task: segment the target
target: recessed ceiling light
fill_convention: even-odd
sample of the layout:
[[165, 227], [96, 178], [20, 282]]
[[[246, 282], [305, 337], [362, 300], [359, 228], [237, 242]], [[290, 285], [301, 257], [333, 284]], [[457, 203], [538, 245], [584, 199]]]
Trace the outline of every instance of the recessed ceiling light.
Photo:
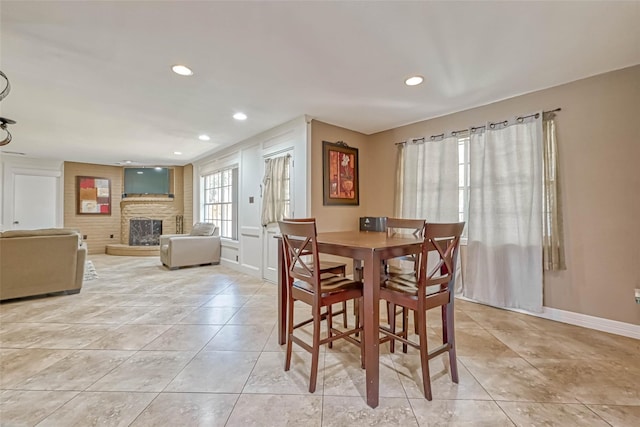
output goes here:
[[204, 141], [209, 141], [211, 139], [208, 135], [204, 134], [199, 135], [199, 140]]
[[173, 153], [176, 155], [182, 155], [182, 152], [176, 151]]
[[415, 86], [421, 84], [424, 80], [425, 79], [421, 76], [417, 75], [408, 78], [405, 80], [405, 84], [409, 86]]
[[237, 120], [245, 120], [247, 119], [247, 115], [241, 112], [240, 112], [233, 114], [233, 118]]
[[154, 169], [157, 171], [161, 171], [163, 169], [160, 167], [155, 167]]
[[125, 162], [123, 163], [130, 164], [133, 162], [131, 160], [125, 160]]
[[189, 76], [193, 75], [193, 71], [189, 68], [183, 65], [176, 65], [172, 66], [172, 70], [177, 74], [184, 76]]

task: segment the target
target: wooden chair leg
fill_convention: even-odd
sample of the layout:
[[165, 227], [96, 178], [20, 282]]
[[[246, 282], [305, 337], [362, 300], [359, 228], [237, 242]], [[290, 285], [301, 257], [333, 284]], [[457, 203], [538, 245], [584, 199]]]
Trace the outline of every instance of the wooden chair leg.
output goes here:
[[288, 308], [287, 339], [287, 345], [286, 352], [285, 365], [284, 370], [287, 371], [290, 369], [292, 350], [293, 333], [294, 317], [294, 302], [293, 298], [289, 297], [288, 302]]
[[343, 318], [343, 327], [346, 328], [348, 327], [347, 316], [347, 303], [345, 300], [342, 304]]
[[[396, 311], [395, 304], [387, 301], [387, 313], [389, 325], [391, 333], [396, 334]], [[395, 339], [394, 340], [392, 336], [389, 343], [390, 353], [394, 353], [395, 349]], [[404, 323], [403, 326], [404, 329]]]
[[[363, 327], [364, 315], [364, 301], [362, 297], [358, 300], [354, 300], [354, 304], [357, 304], [358, 312], [356, 316], [356, 325], [359, 327]], [[364, 332], [361, 336], [360, 348], [361, 352], [361, 368], [365, 370], [365, 335]]]
[[[424, 394], [426, 399], [430, 401], [432, 400], [432, 396], [430, 378], [429, 362], [427, 341], [426, 330], [426, 320], [419, 315], [418, 331], [420, 348], [420, 355], [422, 368], [423, 384]], [[426, 317], [426, 311], [424, 311], [424, 317]]]
[[319, 360], [320, 332], [321, 315], [318, 308], [318, 312], [314, 312], [313, 329], [313, 337], [312, 354], [311, 369], [309, 389], [309, 393], [314, 393], [316, 388], [318, 366]]
[[[404, 307], [403, 306], [402, 315], [402, 322], [403, 338], [407, 339], [409, 338], [408, 327], [408, 309]], [[406, 354], [407, 353], [408, 347], [406, 343], [402, 343], [402, 352]], [[414, 321], [416, 321], [415, 318]], [[415, 310], [414, 313], [415, 315]]]
[[[331, 338], [332, 334], [332, 305], [328, 305], [327, 308], [327, 321], [328, 333], [328, 337]], [[333, 344], [330, 340], [328, 343], [328, 347], [331, 348], [333, 347]]]
[[452, 303], [442, 306], [443, 336], [443, 342], [449, 346], [448, 354], [452, 381], [455, 383], [459, 382], [455, 341], [454, 318], [454, 309]]

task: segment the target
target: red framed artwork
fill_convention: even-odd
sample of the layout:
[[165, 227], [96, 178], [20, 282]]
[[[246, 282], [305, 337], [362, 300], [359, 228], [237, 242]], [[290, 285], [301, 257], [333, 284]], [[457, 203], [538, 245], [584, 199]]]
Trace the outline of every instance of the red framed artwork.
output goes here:
[[77, 214], [111, 215], [111, 203], [110, 180], [105, 178], [81, 176], [77, 176]]
[[334, 143], [323, 140], [323, 205], [359, 205], [358, 153], [358, 149], [349, 146], [341, 141]]

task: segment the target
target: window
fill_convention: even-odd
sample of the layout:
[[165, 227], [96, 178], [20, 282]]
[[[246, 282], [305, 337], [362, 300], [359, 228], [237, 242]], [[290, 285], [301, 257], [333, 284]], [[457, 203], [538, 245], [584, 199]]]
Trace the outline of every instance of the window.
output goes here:
[[238, 167], [224, 169], [202, 177], [202, 189], [203, 193], [202, 214], [202, 221], [214, 223], [219, 226], [221, 237], [237, 240], [237, 212], [238, 198], [237, 194], [238, 180]]
[[[459, 204], [459, 221], [464, 221], [468, 223], [469, 191], [470, 174], [469, 147], [469, 136], [458, 138], [458, 161], [459, 173], [458, 177], [459, 181]], [[465, 223], [465, 228], [463, 232], [463, 238], [467, 237], [468, 226]]]

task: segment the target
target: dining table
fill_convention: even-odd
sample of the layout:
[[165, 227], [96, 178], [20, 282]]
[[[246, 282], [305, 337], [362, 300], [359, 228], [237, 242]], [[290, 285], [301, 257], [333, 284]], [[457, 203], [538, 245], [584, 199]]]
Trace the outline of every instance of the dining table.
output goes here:
[[[373, 408], [377, 407], [379, 402], [379, 316], [380, 306], [379, 301], [382, 260], [419, 253], [423, 240], [412, 235], [390, 236], [385, 232], [359, 231], [319, 232], [317, 236], [318, 251], [322, 254], [329, 254], [354, 259], [354, 279], [363, 281], [364, 318], [364, 330], [366, 390], [366, 403]], [[278, 340], [281, 345], [286, 343], [287, 297], [286, 274], [283, 249], [281, 242], [278, 246]]]

